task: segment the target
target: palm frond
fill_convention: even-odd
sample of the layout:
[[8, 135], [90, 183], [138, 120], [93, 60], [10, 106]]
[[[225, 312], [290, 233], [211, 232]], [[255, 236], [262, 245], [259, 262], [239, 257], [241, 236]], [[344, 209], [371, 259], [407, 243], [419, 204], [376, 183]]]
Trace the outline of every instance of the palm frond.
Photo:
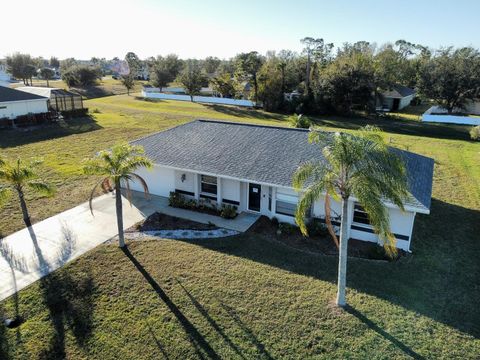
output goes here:
[[107, 177], [98, 182], [93, 188], [90, 194], [89, 199], [89, 206], [92, 216], [94, 216], [93, 211], [93, 201], [94, 195], [96, 191], [100, 185], [104, 190], [104, 184], [109, 182], [111, 180]]
[[325, 197], [324, 203], [325, 207], [325, 220], [327, 227], [328, 231], [330, 234], [338, 250], [339, 246], [339, 242], [332, 224], [331, 218], [331, 214], [330, 197], [328, 192], [326, 192]]
[[144, 191], [145, 197], [148, 198], [149, 192], [149, 190], [147, 182], [142, 177], [137, 174], [133, 173], [131, 173], [130, 176], [136, 179], [141, 184]]
[[299, 202], [298, 202], [295, 214], [295, 220], [301, 231], [303, 235], [308, 236], [307, 228], [305, 223], [305, 219], [308, 211], [313, 205], [316, 200], [320, 198], [322, 194], [325, 189], [325, 183], [322, 181], [318, 181], [313, 184], [305, 189], [301, 194]]

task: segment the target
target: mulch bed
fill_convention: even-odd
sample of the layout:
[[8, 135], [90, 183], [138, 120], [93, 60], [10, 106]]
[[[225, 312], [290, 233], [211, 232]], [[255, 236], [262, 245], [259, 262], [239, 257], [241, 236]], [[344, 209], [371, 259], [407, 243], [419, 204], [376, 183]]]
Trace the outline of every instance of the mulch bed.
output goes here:
[[[247, 231], [255, 234], [259, 234], [271, 240], [280, 242], [284, 244], [301, 250], [328, 255], [338, 255], [338, 250], [332, 238], [328, 235], [324, 237], [305, 237], [297, 230], [291, 234], [278, 233], [278, 228], [271, 220], [263, 216]], [[348, 256], [376, 260], [392, 260], [384, 254], [383, 248], [377, 244], [359, 240], [350, 239], [348, 245]], [[407, 255], [405, 251], [398, 249], [398, 258]]]
[[133, 231], [143, 231], [166, 230], [173, 230], [177, 229], [190, 230], [206, 230], [217, 229], [218, 227], [213, 224], [205, 224], [192, 221], [171, 216], [157, 212], [151, 215], [145, 220], [134, 225], [126, 231], [132, 232]]

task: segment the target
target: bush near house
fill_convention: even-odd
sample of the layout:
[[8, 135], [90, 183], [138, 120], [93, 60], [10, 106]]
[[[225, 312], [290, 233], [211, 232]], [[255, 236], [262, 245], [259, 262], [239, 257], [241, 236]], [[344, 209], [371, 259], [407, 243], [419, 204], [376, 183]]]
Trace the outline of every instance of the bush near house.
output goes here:
[[237, 207], [232, 205], [222, 204], [221, 208], [219, 208], [213, 203], [208, 199], [201, 199], [197, 201], [193, 199], [188, 199], [184, 196], [178, 193], [174, 192], [170, 192], [169, 199], [169, 206], [180, 208], [197, 211], [217, 216], [220, 216], [227, 219], [234, 219], [237, 215]]

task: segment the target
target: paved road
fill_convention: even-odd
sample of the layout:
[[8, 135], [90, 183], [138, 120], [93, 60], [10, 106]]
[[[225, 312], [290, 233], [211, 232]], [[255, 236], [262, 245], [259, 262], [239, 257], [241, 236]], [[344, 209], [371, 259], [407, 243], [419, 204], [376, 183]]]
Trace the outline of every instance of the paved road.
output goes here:
[[[87, 202], [83, 204], [33, 225], [30, 229], [24, 229], [6, 237], [0, 241], [0, 300], [4, 299], [58, 268], [118, 234], [115, 213], [115, 201], [112, 193], [93, 199], [94, 217], [91, 213]], [[135, 205], [131, 207], [125, 198], [123, 202], [124, 220], [124, 227], [128, 228], [154, 211], [151, 207], [145, 206], [140, 209]]]

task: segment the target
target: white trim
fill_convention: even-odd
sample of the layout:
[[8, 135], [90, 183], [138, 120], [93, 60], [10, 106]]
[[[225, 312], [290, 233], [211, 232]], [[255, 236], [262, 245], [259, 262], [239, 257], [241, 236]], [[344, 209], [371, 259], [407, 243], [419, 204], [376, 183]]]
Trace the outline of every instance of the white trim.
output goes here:
[[33, 102], [44, 100], [45, 102], [49, 100], [49, 98], [43, 97], [38, 99], [19, 100], [5, 101], [1, 101], [0, 104], [16, 103]]
[[[227, 179], [250, 183], [250, 182], [261, 185], [270, 186], [295, 190], [293, 187], [258, 181], [246, 179], [238, 178], [226, 175], [222, 175], [208, 172], [189, 169], [167, 165], [159, 164], [154, 162], [154, 166], [163, 167], [181, 171], [192, 172], [194, 173], [206, 175], [218, 177], [222, 177]], [[423, 208], [419, 208], [414, 206], [406, 205], [404, 207], [405, 211], [412, 212], [416, 212], [424, 214], [430, 214], [430, 210]], [[384, 205], [389, 208], [399, 209], [399, 207], [389, 202], [384, 201]], [[349, 197], [353, 201], [358, 202], [358, 199], [353, 196]], [[247, 197], [248, 195], [248, 188], [247, 190]]]

